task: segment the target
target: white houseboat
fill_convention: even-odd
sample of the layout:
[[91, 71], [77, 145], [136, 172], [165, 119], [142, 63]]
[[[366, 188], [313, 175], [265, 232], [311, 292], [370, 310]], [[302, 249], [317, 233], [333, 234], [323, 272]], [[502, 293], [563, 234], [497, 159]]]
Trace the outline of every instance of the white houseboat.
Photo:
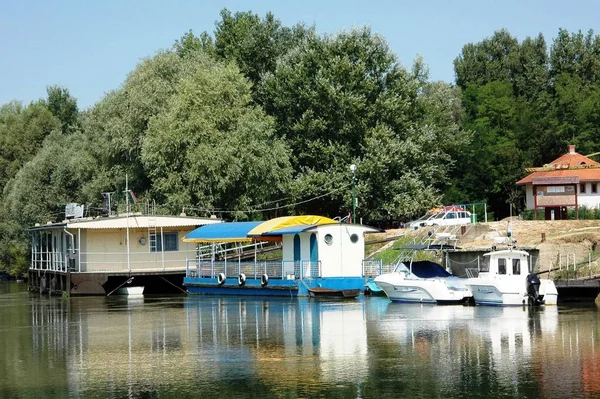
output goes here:
[[31, 240], [31, 263], [28, 274], [30, 289], [42, 292], [59, 293], [63, 292], [70, 295], [106, 295], [123, 288], [120, 292], [150, 292], [154, 289], [181, 289], [186, 269], [186, 259], [194, 256], [195, 247], [181, 242], [181, 238], [199, 226], [210, 224], [221, 223], [219, 219], [182, 216], [167, 216], [132, 214], [127, 214], [118, 217], [76, 218], [61, 222], [35, 226], [29, 229]]
[[[206, 257], [193, 258], [189, 260], [185, 283], [188, 291], [193, 294], [299, 296], [356, 296], [365, 288], [364, 257], [364, 234], [381, 230], [363, 225], [341, 223], [323, 216], [306, 215], [275, 218], [265, 222], [242, 222], [203, 226], [187, 235], [183, 240], [199, 244], [198, 254], [203, 252], [200, 248], [211, 247]], [[243, 260], [244, 245], [255, 248], [251, 243], [264, 242], [279, 242], [281, 246], [282, 260], [259, 260], [255, 254], [252, 260]], [[229, 247], [231, 251], [227, 252], [226, 243], [237, 243]], [[235, 250], [236, 256], [228, 256]]]

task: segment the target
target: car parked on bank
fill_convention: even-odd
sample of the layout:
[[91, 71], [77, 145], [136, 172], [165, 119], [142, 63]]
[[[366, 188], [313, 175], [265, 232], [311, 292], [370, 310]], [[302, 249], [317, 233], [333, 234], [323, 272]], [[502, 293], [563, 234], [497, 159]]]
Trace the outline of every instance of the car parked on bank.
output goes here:
[[434, 208], [418, 219], [406, 224], [409, 228], [418, 229], [419, 227], [432, 226], [440, 226], [459, 225], [468, 224], [473, 222], [473, 215], [462, 207], [460, 206], [446, 206], [439, 208]]

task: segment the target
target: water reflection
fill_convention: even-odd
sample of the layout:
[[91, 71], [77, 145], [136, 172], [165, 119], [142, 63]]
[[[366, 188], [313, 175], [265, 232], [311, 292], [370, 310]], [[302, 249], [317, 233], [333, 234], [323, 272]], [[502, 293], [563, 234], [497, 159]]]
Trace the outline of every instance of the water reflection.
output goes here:
[[93, 397], [133, 397], [270, 396], [307, 397], [322, 396], [353, 397], [496, 397], [500, 396], [551, 397], [595, 396], [600, 394], [600, 370], [596, 349], [599, 337], [598, 314], [595, 308], [549, 308], [543, 309], [413, 305], [391, 303], [384, 298], [365, 298], [349, 301], [318, 301], [307, 299], [266, 299], [191, 297], [42, 298], [24, 293], [5, 293], [0, 295], [0, 340], [4, 350], [0, 366], [0, 397]]

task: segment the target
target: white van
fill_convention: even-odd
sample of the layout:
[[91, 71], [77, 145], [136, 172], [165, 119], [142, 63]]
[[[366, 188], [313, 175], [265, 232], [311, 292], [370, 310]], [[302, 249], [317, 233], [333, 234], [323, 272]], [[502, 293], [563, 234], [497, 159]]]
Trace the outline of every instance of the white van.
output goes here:
[[458, 206], [446, 206], [448, 207], [439, 208], [432, 210], [420, 218], [407, 224], [408, 227], [415, 229], [426, 226], [440, 226], [459, 225], [472, 223], [472, 217], [471, 213]]

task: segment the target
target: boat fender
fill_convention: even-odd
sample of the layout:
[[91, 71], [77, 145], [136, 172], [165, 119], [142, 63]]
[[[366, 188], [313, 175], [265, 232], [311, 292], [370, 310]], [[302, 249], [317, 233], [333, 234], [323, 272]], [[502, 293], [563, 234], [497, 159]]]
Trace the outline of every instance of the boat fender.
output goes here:
[[269, 278], [267, 274], [263, 274], [261, 277], [261, 287], [264, 287], [268, 285]]
[[246, 282], [246, 277], [244, 273], [240, 273], [238, 277], [238, 285], [240, 286], [244, 286]]
[[217, 281], [219, 285], [223, 285], [224, 284], [226, 279], [224, 273], [219, 273], [217, 276]]

